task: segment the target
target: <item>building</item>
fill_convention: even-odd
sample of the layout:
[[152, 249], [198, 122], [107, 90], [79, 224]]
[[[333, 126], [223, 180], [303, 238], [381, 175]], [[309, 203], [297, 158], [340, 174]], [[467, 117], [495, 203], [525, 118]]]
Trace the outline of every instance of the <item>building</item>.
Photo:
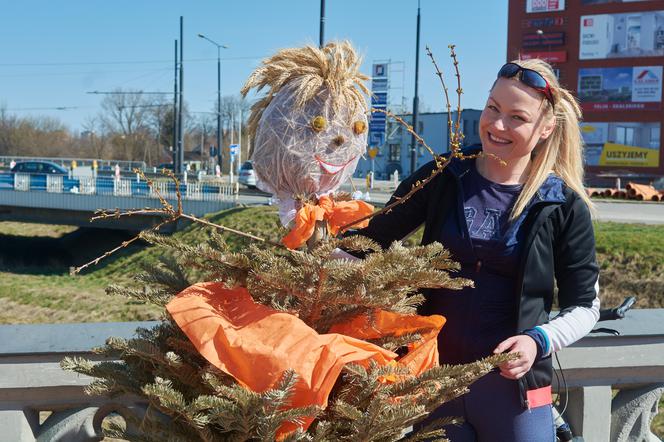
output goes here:
[[[397, 121], [389, 120], [386, 125], [385, 143], [380, 146], [369, 146], [369, 155], [359, 160], [354, 177], [362, 177], [373, 170], [375, 178], [383, 180], [390, 179], [396, 170], [401, 178], [414, 172], [411, 169], [411, 134]], [[437, 154], [449, 152], [449, 145], [448, 112], [439, 112], [435, 113], [418, 113], [418, 127], [416, 131]], [[463, 145], [468, 145], [480, 143], [478, 129], [481, 110], [467, 109], [461, 111], [460, 125], [464, 138]], [[432, 156], [425, 147], [418, 146], [416, 158], [416, 169], [432, 160]], [[412, 114], [398, 115], [410, 125], [412, 122]], [[457, 118], [457, 112], [452, 112], [453, 125]], [[374, 158], [370, 158], [373, 153]]]
[[576, 93], [584, 113], [581, 129], [586, 147], [585, 159], [588, 183], [598, 185], [612, 184], [619, 177], [648, 181], [664, 174], [664, 158], [661, 152], [662, 127], [664, 123], [664, 111], [662, 107], [662, 73], [664, 62], [664, 0], [509, 0], [508, 27], [508, 60], [534, 58], [542, 58], [553, 65], [562, 84]]

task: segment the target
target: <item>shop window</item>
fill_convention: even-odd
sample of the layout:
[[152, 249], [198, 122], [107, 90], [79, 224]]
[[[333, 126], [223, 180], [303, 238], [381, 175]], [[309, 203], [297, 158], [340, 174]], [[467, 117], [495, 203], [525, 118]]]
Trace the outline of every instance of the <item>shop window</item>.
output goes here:
[[401, 158], [401, 145], [399, 144], [389, 144], [389, 161], [392, 162], [399, 162]]

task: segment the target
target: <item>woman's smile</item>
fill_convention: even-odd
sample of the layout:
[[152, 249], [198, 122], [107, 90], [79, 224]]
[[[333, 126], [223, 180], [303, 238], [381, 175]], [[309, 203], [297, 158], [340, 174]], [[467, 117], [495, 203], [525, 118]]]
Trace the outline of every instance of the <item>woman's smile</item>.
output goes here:
[[488, 139], [492, 142], [496, 144], [501, 144], [505, 145], [510, 144], [513, 142], [510, 140], [498, 137], [489, 132], [488, 133]]

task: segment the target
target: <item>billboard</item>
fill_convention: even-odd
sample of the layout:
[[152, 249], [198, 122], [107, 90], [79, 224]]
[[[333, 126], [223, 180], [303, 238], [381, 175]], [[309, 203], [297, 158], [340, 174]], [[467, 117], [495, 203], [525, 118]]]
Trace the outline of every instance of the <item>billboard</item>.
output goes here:
[[644, 66], [605, 68], [581, 68], [578, 72], [578, 82], [577, 93], [583, 111], [592, 111], [661, 110], [662, 84], [662, 65], [658, 66]]
[[614, 58], [643, 57], [659, 57], [664, 56], [664, 11], [649, 11], [612, 14], [586, 15], [580, 17], [580, 41], [579, 60]]
[[582, 0], [581, 3], [583, 5], [606, 4], [607, 3], [626, 3], [644, 1], [653, 1], [651, 0]]
[[526, 0], [526, 12], [529, 13], [547, 12], [556, 11], [561, 11], [565, 9], [565, 0]]
[[644, 167], [659, 167], [661, 123], [623, 122], [583, 122], [580, 127], [585, 146], [585, 163], [589, 166]]

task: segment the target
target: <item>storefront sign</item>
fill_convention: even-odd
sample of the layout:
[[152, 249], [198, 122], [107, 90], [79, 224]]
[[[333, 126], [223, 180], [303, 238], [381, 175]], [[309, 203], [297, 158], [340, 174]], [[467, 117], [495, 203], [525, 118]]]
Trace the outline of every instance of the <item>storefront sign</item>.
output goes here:
[[523, 34], [522, 47], [526, 48], [537, 47], [542, 47], [561, 46], [565, 44], [565, 36], [564, 32], [543, 32], [539, 33], [533, 33]]
[[527, 0], [526, 5], [526, 12], [529, 13], [547, 12], [554, 11], [561, 11], [565, 9], [565, 0]]
[[592, 111], [660, 110], [662, 93], [662, 66], [638, 66], [634, 67], [602, 68], [579, 68], [577, 93], [583, 110]]
[[588, 15], [580, 17], [580, 39], [579, 60], [594, 59], [640, 57], [659, 57], [664, 56], [664, 11], [649, 11], [612, 14]]
[[566, 23], [564, 17], [544, 17], [546, 18], [530, 19], [526, 19], [522, 21], [522, 27], [527, 28], [534, 28], [538, 29], [551, 27], [562, 26]]
[[605, 143], [600, 160], [600, 165], [607, 166], [625, 166], [648, 167], [657, 167], [659, 163], [659, 149], [654, 149], [631, 146], [612, 143]]
[[659, 166], [661, 123], [615, 122], [585, 122], [580, 125], [581, 132], [584, 141], [585, 163], [590, 166], [606, 166], [655, 167]]
[[538, 51], [534, 52], [522, 52], [519, 57], [524, 60], [538, 58], [548, 62], [549, 63], [559, 63], [567, 61], [567, 55], [566, 51]]
[[623, 3], [645, 1], [653, 1], [651, 0], [581, 0], [581, 4], [584, 5], [594, 5], [598, 4], [615, 3]]

